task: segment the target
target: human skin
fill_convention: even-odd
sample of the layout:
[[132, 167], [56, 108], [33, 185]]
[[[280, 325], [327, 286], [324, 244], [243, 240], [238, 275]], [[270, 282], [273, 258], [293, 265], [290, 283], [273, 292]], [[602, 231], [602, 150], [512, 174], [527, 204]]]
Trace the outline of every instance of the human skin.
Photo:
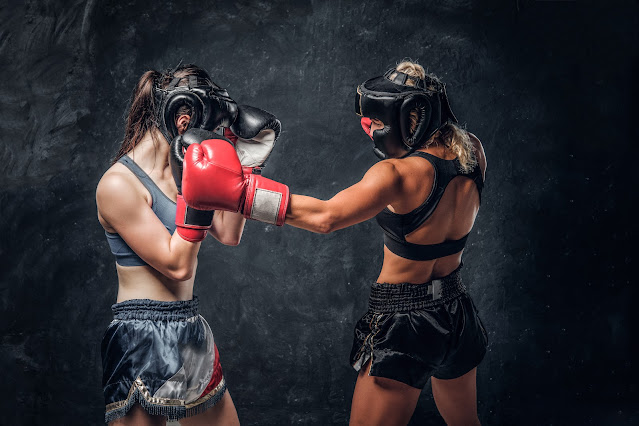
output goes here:
[[[121, 266], [116, 263], [118, 278], [118, 302], [134, 299], [149, 299], [165, 301], [192, 300], [193, 288], [197, 267], [197, 257], [201, 243], [186, 242], [176, 231], [171, 235], [164, 225], [151, 209], [152, 200], [149, 192], [127, 167], [116, 162], [103, 176], [96, 191], [96, 200], [98, 208], [98, 218], [105, 230], [112, 233], [117, 232], [126, 242], [148, 265], [138, 266]], [[151, 178], [164, 194], [175, 203], [178, 193], [169, 162], [169, 145], [157, 129], [152, 129], [156, 132], [156, 143], [149, 130], [138, 145], [127, 153]], [[245, 222], [244, 217], [239, 213], [215, 211], [209, 235], [226, 245], [236, 245], [240, 242]], [[227, 391], [220, 401], [204, 412], [180, 422], [184, 425], [195, 426], [213, 424], [240, 425], [230, 393]], [[138, 403], [124, 416], [109, 425], [166, 425], [166, 419], [162, 416], [151, 416]], [[186, 130], [190, 117], [185, 114], [176, 120], [181, 134]]]
[[[292, 195], [286, 217], [286, 224], [318, 233], [329, 233], [372, 218], [385, 208], [400, 214], [408, 213], [418, 207], [429, 195], [434, 183], [434, 170], [430, 162], [420, 157], [410, 157], [402, 159], [395, 158], [379, 162], [369, 169], [360, 182], [340, 192], [327, 201], [301, 195]], [[370, 376], [370, 360], [359, 372], [352, 401], [350, 425], [406, 425], [414, 412], [421, 390], [392, 379]], [[434, 213], [416, 230], [406, 236], [407, 241], [418, 244], [433, 244], [461, 238], [470, 232], [479, 209], [479, 195], [473, 180], [458, 176], [449, 183]], [[431, 379], [433, 394], [439, 412], [449, 425], [478, 425], [476, 394], [476, 367], [460, 377], [449, 380]], [[384, 260], [377, 282], [394, 284], [405, 282], [419, 284], [448, 275], [460, 266], [462, 252], [427, 261], [416, 261], [405, 259], [393, 253], [384, 246]], [[443, 145], [432, 144], [420, 150], [444, 159], [454, 159], [455, 155]], [[469, 133], [483, 177], [485, 177], [486, 161], [483, 148], [478, 138]], [[379, 120], [373, 120], [371, 132], [384, 126]]]

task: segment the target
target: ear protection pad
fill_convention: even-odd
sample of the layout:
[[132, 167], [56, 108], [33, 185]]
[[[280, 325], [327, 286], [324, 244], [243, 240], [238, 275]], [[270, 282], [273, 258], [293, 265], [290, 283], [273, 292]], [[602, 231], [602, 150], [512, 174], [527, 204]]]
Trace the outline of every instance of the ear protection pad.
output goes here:
[[[414, 94], [405, 99], [400, 108], [400, 128], [403, 141], [406, 146], [410, 151], [417, 143], [423, 141], [423, 137], [427, 134], [432, 123], [439, 122], [441, 111], [437, 108], [433, 108], [430, 97], [425, 94]], [[410, 111], [417, 110], [418, 119], [416, 129], [411, 136], [411, 128]]]
[[199, 127], [202, 121], [201, 112], [204, 111], [204, 106], [200, 98], [186, 88], [184, 90], [176, 89], [168, 94], [163, 120], [167, 130], [172, 139], [179, 134], [174, 118], [180, 107], [187, 105], [191, 107], [192, 115], [189, 124], [187, 128]]

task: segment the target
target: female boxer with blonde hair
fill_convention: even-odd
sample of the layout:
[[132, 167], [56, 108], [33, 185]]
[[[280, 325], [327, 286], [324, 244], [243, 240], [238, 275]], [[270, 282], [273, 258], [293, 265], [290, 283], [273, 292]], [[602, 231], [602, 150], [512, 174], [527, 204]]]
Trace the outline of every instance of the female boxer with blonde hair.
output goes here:
[[462, 252], [478, 211], [486, 166], [483, 147], [476, 137], [457, 126], [442, 83], [434, 76], [426, 74], [421, 66], [410, 62], [403, 62], [383, 76], [368, 80], [357, 88], [356, 108], [366, 132], [374, 141], [376, 154], [384, 160], [374, 165], [358, 183], [342, 191], [327, 201], [296, 195], [291, 197], [286, 223], [316, 232], [332, 232], [375, 217], [384, 232], [384, 261], [379, 275], [371, 290], [368, 312], [357, 322], [350, 362], [359, 373], [353, 397], [350, 425], [406, 425], [410, 420], [422, 389], [430, 377], [435, 403], [448, 425], [478, 425], [476, 397], [476, 368], [486, 352], [487, 337], [472, 301], [461, 281], [460, 275]]
[[[449, 425], [479, 425], [476, 400], [476, 368], [486, 352], [487, 337], [472, 301], [461, 281], [460, 273], [462, 253], [478, 212], [486, 165], [483, 147], [476, 137], [457, 126], [442, 83], [414, 63], [402, 63], [382, 76], [368, 80], [357, 88], [356, 107], [364, 129], [373, 141], [375, 153], [384, 160], [371, 167], [362, 180], [326, 201], [295, 194], [289, 197], [286, 185], [263, 179], [243, 170], [237, 157], [222, 141], [210, 141], [188, 147], [187, 155], [199, 160], [198, 170], [192, 170], [203, 179], [217, 182], [203, 190], [185, 197], [186, 203], [194, 208], [221, 209], [243, 212], [245, 216], [281, 225], [286, 224], [320, 233], [328, 233], [375, 217], [384, 231], [384, 261], [376, 283], [372, 285], [368, 311], [356, 325], [350, 363], [359, 372], [352, 403], [350, 425], [406, 425], [413, 414], [421, 390], [430, 377], [436, 405]], [[252, 212], [254, 205], [269, 205], [269, 215], [257, 217]]]
[[[237, 152], [257, 163], [263, 162], [279, 133], [279, 121], [269, 113], [248, 106], [238, 107], [225, 90], [215, 85], [204, 70], [194, 65], [186, 65], [164, 73], [149, 70], [140, 79], [133, 93], [126, 123], [125, 136], [115, 160], [99, 182], [96, 193], [98, 216], [115, 259], [119, 284], [116, 303], [112, 307], [114, 317], [102, 340], [103, 388], [106, 406], [105, 420], [111, 425], [163, 425], [168, 420], [179, 420], [182, 425], [239, 425], [236, 409], [226, 387], [217, 350], [210, 327], [198, 311], [198, 300], [193, 293], [198, 251], [208, 233], [225, 245], [239, 245], [245, 221], [241, 215], [222, 211], [199, 211], [185, 205], [181, 192], [183, 185], [196, 187], [207, 182], [183, 181], [183, 147], [213, 137], [223, 138], [211, 131], [221, 128], [239, 144], [260, 146], [259, 156], [247, 148]], [[258, 134], [265, 137], [255, 141], [251, 139]], [[234, 152], [236, 147], [226, 140]]]

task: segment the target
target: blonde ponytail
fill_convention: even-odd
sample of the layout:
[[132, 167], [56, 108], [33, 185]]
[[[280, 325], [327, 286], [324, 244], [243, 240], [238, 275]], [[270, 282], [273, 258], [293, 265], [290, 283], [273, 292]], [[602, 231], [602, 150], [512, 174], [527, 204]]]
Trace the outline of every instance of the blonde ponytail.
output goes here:
[[449, 122], [436, 132], [433, 136], [424, 146], [427, 146], [433, 143], [440, 143], [455, 154], [457, 157], [463, 172], [467, 172], [473, 169], [477, 164], [477, 160], [474, 152], [474, 148], [467, 131], [455, 124]]

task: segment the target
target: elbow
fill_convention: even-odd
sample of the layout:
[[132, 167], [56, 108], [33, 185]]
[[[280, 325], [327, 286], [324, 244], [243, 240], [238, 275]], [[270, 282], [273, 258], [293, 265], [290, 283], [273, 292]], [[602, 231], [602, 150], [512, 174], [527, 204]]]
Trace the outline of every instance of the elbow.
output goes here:
[[241, 239], [241, 235], [237, 236], [226, 237], [220, 240], [221, 243], [228, 246], [236, 246], [240, 244]]
[[315, 232], [321, 234], [329, 234], [335, 230], [331, 224], [329, 223], [321, 223], [316, 226]]
[[241, 240], [242, 234], [242, 232], [236, 232], [231, 233], [226, 233], [219, 235], [215, 235], [215, 238], [221, 243], [228, 246], [235, 246], [239, 245]]
[[315, 232], [322, 234], [328, 234], [333, 232], [338, 229], [337, 222], [336, 218], [330, 214], [325, 214], [316, 222], [315, 227]]
[[194, 273], [194, 267], [182, 267], [180, 268], [172, 269], [165, 274], [169, 278], [176, 281], [184, 281], [188, 280], [192, 278]]

